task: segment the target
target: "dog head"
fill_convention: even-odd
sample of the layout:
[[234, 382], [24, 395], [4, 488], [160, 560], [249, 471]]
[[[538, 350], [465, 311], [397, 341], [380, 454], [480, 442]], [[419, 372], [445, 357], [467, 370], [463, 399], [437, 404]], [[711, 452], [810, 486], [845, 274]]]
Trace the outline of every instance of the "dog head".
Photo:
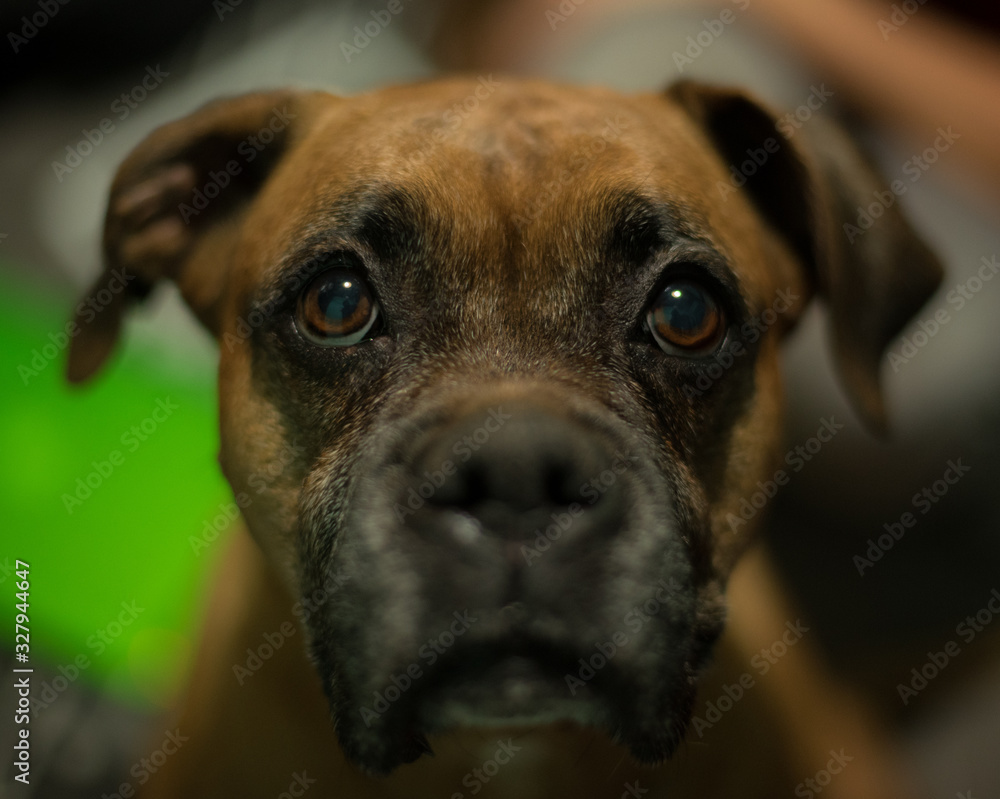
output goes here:
[[941, 269], [894, 206], [852, 243], [842, 227], [882, 184], [840, 132], [815, 120], [791, 139], [777, 133], [773, 114], [740, 92], [680, 83], [664, 94], [635, 96], [541, 83], [453, 80], [385, 90], [347, 100], [321, 93], [273, 92], [217, 102], [152, 134], [125, 160], [112, 187], [104, 241], [107, 268], [94, 291], [125, 274], [136, 277], [100, 312], [81, 322], [70, 353], [71, 380], [93, 374], [112, 349], [126, 307], [168, 277], [220, 344], [221, 463], [252, 533], [295, 594], [310, 601], [305, 625], [343, 749], [359, 766], [383, 774], [427, 751], [427, 736], [461, 726], [573, 723], [602, 728], [645, 763], [667, 757], [685, 733], [698, 672], [723, 624], [725, 579], [752, 536], [752, 524], [733, 524], [740, 503], [777, 465], [780, 430], [778, 344], [814, 294], [828, 304], [837, 365], [858, 413], [877, 428], [885, 424], [877, 373], [885, 346], [937, 286]]

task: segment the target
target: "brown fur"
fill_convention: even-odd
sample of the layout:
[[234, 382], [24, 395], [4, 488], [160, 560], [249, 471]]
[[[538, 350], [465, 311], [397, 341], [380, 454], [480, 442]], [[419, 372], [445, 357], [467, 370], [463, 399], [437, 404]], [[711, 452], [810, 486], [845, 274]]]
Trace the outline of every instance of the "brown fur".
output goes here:
[[[108, 357], [125, 307], [162, 277], [173, 279], [196, 314], [220, 341], [221, 465], [234, 491], [252, 497], [220, 579], [179, 725], [192, 739], [149, 785], [149, 796], [275, 796], [303, 769], [322, 786], [316, 793], [356, 797], [462, 795], [464, 775], [488, 758], [501, 731], [456, 732], [434, 740], [435, 753], [380, 780], [360, 775], [339, 753], [318, 680], [298, 640], [240, 688], [230, 671], [262, 637], [292, 618], [291, 607], [322, 540], [302, 539], [303, 517], [328, 514], [371, 427], [407, 417], [459, 418], [489, 403], [527, 403], [548, 413], [638, 419], [654, 441], [659, 465], [671, 464], [684, 510], [703, 533], [691, 541], [701, 615], [715, 619], [732, 569], [753, 540], [752, 524], [734, 532], [727, 520], [778, 463], [781, 419], [778, 345], [813, 293], [830, 303], [839, 368], [858, 409], [877, 428], [885, 423], [877, 379], [881, 351], [937, 284], [939, 267], [895, 210], [857, 246], [849, 248], [839, 227], [876, 178], [839, 133], [817, 130], [812, 141], [784, 141], [761, 177], [726, 197], [729, 161], [774, 131], [771, 113], [740, 93], [682, 84], [663, 95], [631, 95], [531, 82], [505, 82], [456, 130], [446, 123], [448, 110], [478, 87], [474, 81], [455, 79], [381, 91], [347, 100], [320, 93], [275, 92], [222, 101], [157, 131], [124, 162], [112, 190], [105, 237], [108, 270], [126, 268], [140, 279], [72, 343], [70, 377], [85, 379]], [[482, 796], [621, 796], [626, 782], [653, 789], [651, 796], [774, 796], [824, 767], [827, 749], [853, 745], [857, 760], [829, 796], [894, 797], [891, 772], [868, 719], [826, 676], [806, 641], [786, 660], [788, 678], [755, 692], [702, 743], [690, 737], [666, 767], [639, 768], [601, 733], [566, 726], [509, 733], [525, 751], [485, 787]], [[616, 217], [631, 204], [664, 208], [681, 236], [725, 260], [749, 318], [759, 317], [783, 290], [797, 299], [746, 358], [696, 402], [684, 402], [676, 390], [686, 377], [637, 368], [635, 350], [609, 342], [617, 321], [592, 313], [593, 297], [626, 296], [643, 229]], [[386, 194], [368, 255], [405, 264], [405, 277], [375, 289], [397, 292], [417, 310], [422, 296], [441, 301], [423, 317], [425, 339], [405, 346], [402, 362], [341, 379], [331, 366], [290, 350], [269, 318], [244, 333], [259, 304], [285, 293], [282, 276], [319, 246], [330, 247], [376, 188]], [[764, 562], [753, 554], [729, 593], [735, 628], [722, 647], [722, 663], [701, 679], [703, 697], [740, 674], [752, 654], [775, 639], [790, 614]], [[289, 119], [271, 144], [205, 210], [184, 221], [178, 208], [278, 112]], [[251, 478], [277, 462], [279, 475], [259, 494]], [[558, 185], [555, 199], [540, 198], [539, 188]], [[597, 143], [610, 120], [619, 131]], [[289, 443], [303, 452], [288, 462]]]

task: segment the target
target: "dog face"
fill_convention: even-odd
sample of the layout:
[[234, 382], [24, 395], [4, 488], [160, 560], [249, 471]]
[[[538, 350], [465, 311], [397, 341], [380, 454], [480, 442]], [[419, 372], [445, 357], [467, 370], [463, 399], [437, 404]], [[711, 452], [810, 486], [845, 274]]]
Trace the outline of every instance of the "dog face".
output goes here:
[[[823, 131], [819, 148], [783, 140], [741, 189], [731, 183], [728, 162], [778, 136], [768, 111], [741, 95], [683, 83], [664, 95], [636, 96], [526, 82], [493, 85], [474, 113], [466, 101], [487, 84], [456, 80], [388, 90], [349, 100], [305, 92], [254, 95], [214, 105], [154, 133], [123, 165], [112, 191], [105, 240], [108, 270], [130, 269], [143, 289], [169, 275], [220, 343], [221, 462], [253, 534], [295, 594], [315, 601], [305, 624], [343, 749], [361, 767], [382, 774], [429, 751], [426, 736], [464, 726], [575, 723], [604, 729], [643, 762], [666, 758], [684, 735], [698, 671], [723, 623], [725, 578], [752, 536], [749, 524], [734, 524], [740, 500], [774, 469], [779, 438], [777, 345], [814, 292], [830, 302], [840, 371], [862, 414], [879, 424], [878, 362], [885, 345], [936, 286], [939, 268], [896, 212], [850, 251], [840, 227], [866, 192], [880, 185], [838, 134]], [[112, 346], [126, 297], [73, 341], [71, 378], [94, 371]]]

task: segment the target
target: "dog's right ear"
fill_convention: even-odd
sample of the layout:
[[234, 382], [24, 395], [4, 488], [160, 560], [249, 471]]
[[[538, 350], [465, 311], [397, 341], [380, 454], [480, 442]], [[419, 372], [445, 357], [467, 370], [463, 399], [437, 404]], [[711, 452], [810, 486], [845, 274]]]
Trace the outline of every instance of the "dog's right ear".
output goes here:
[[[667, 94], [698, 124], [716, 148], [723, 164], [735, 165], [746, 159], [748, 151], [770, 141], [766, 166], [749, 174], [742, 190], [762, 215], [762, 220], [786, 240], [831, 314], [834, 360], [853, 407], [874, 432], [884, 432], [888, 423], [878, 378], [883, 354], [896, 336], [937, 289], [943, 275], [942, 266], [905, 217], [889, 186], [845, 132], [818, 114], [798, 132], [782, 133], [777, 114], [744, 92], [683, 81], [670, 87]], [[886, 195], [892, 199], [867, 235], [855, 227], [857, 210]]]
[[111, 188], [103, 238], [105, 270], [75, 311], [76, 329], [69, 352], [68, 377], [71, 382], [83, 381], [95, 373], [110, 356], [119, 334], [123, 316], [129, 305], [144, 298], [161, 278], [172, 279], [200, 321], [214, 334], [218, 330], [217, 309], [240, 216], [295, 140], [310, 99], [321, 94], [282, 90], [215, 101], [187, 117], [158, 128], [132, 151], [119, 168]]

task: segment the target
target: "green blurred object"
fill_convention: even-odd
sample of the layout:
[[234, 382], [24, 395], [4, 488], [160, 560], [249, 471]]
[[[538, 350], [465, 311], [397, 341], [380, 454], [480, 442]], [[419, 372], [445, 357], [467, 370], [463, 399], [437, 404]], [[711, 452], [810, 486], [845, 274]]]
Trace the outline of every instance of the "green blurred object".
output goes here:
[[[215, 462], [218, 438], [213, 376], [209, 373], [202, 384], [171, 373], [166, 364], [127, 342], [101, 374], [82, 387], [69, 387], [64, 377], [67, 348], [66, 324], [76, 299], [48, 294], [0, 266], [0, 375], [0, 441], [6, 442], [5, 456], [0, 462], [0, 543], [0, 596], [7, 605], [2, 618], [13, 619], [15, 558], [30, 564], [31, 665], [58, 667], [126, 699], [162, 705], [193, 650], [194, 630], [207, 572], [222, 549], [221, 538], [195, 552], [192, 542], [231, 497]], [[12, 624], [4, 624], [4, 647], [13, 646]], [[66, 681], [52, 680], [56, 694]]]

